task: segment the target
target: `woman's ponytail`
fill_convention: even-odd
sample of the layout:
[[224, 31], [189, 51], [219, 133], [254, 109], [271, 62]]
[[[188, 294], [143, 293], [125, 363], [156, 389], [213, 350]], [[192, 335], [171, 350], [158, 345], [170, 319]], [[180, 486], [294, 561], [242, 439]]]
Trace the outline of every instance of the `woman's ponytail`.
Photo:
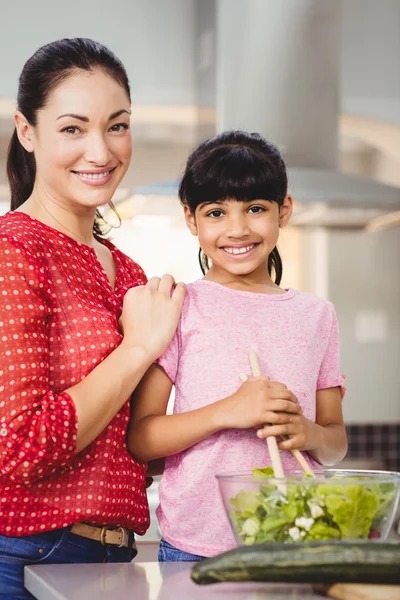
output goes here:
[[15, 210], [25, 202], [31, 194], [33, 189], [35, 179], [36, 169], [34, 155], [26, 151], [21, 144], [18, 137], [15, 129], [9, 144], [7, 162], [7, 173], [11, 194], [11, 210]]

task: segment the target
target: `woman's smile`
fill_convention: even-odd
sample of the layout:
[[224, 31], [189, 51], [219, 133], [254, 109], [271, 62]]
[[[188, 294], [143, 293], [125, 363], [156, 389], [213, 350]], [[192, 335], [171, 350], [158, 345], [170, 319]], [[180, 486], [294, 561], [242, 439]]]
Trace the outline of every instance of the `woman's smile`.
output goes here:
[[81, 171], [71, 171], [76, 175], [77, 175], [82, 182], [88, 185], [93, 186], [101, 186], [107, 184], [112, 178], [114, 172], [117, 167], [114, 167], [106, 169], [89, 170]]

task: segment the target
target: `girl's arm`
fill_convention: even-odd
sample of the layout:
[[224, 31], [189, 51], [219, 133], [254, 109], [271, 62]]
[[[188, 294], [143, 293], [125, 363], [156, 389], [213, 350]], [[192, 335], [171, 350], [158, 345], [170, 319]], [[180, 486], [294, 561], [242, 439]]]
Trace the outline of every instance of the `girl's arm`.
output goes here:
[[130, 425], [128, 431], [128, 448], [138, 461], [145, 462], [179, 453], [222, 429], [235, 428], [245, 429], [258, 426], [267, 421], [276, 423], [287, 422], [288, 413], [299, 414], [301, 409], [292, 393], [283, 385], [263, 377], [250, 379], [241, 385], [233, 395], [198, 409], [184, 413], [171, 415], [165, 415], [172, 386], [172, 382], [160, 366], [152, 365], [133, 394]]
[[153, 461], [182, 451], [211, 435], [219, 430], [218, 411], [213, 404], [203, 408], [185, 413], [173, 415], [166, 415], [167, 406], [173, 384], [162, 368], [154, 363], [149, 369], [136, 389], [132, 398], [131, 419], [128, 431], [128, 448], [137, 461], [144, 462]]
[[308, 452], [316, 461], [323, 465], [334, 465], [341, 461], [347, 453], [347, 438], [343, 420], [342, 407], [342, 398], [339, 386], [316, 391], [316, 423], [307, 419], [302, 415], [291, 415], [291, 422], [277, 426], [267, 426], [258, 432], [258, 436], [264, 438], [271, 436], [288, 435], [289, 439], [283, 441], [278, 445], [282, 449], [297, 449]]
[[316, 423], [309, 422], [313, 431], [314, 447], [309, 449], [309, 452], [316, 461], [323, 465], [331, 466], [337, 464], [345, 457], [348, 448], [346, 432], [343, 419], [342, 406], [342, 395], [339, 387], [320, 390], [316, 391]]

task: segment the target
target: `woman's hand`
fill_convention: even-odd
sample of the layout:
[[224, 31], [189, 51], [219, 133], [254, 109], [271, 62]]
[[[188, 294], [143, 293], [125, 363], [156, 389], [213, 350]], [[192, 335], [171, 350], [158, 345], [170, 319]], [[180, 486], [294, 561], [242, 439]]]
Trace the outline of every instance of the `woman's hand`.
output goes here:
[[124, 336], [123, 345], [142, 348], [151, 361], [157, 359], [165, 350], [172, 339], [177, 327], [183, 303], [186, 290], [185, 284], [179, 282], [172, 293], [175, 282], [171, 275], [164, 275], [161, 279], [157, 277], [151, 278], [146, 285], [129, 289], [124, 298], [123, 309], [120, 321]]
[[297, 449], [302, 451], [315, 449], [319, 445], [318, 436], [320, 428], [301, 414], [291, 415], [287, 422], [278, 425], [274, 424], [268, 425], [258, 431], [257, 436], [262, 439], [273, 436], [282, 436], [285, 438], [278, 445], [280, 449], [285, 450]]
[[251, 378], [244, 382], [235, 394], [219, 402], [219, 418], [223, 429], [232, 428], [244, 429], [261, 426], [266, 423], [271, 423], [277, 426], [290, 423], [295, 416], [300, 416], [302, 410], [295, 396], [284, 384], [270, 380], [266, 377]]

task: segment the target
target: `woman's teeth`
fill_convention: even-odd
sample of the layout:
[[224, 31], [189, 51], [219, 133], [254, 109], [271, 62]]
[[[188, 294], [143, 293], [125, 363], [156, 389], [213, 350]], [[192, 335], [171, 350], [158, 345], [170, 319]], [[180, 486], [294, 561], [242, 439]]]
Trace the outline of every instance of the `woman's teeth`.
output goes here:
[[248, 246], [240, 248], [234, 248], [224, 247], [223, 250], [228, 253], [233, 254], [243, 254], [251, 250], [255, 247], [255, 244], [253, 244]]
[[110, 174], [111, 170], [101, 173], [81, 173], [77, 172], [76, 174], [80, 177], [84, 179], [101, 179], [106, 177]]

